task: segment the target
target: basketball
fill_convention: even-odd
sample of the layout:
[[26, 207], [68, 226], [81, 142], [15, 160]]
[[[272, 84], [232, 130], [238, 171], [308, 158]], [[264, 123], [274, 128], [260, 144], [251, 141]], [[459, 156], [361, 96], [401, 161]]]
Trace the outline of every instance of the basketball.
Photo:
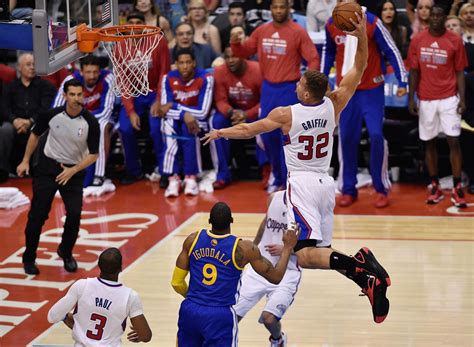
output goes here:
[[335, 25], [339, 29], [343, 31], [354, 31], [355, 27], [350, 20], [352, 18], [353, 22], [357, 22], [357, 18], [355, 12], [359, 13], [360, 16], [362, 16], [362, 9], [360, 5], [356, 2], [343, 2], [337, 4], [334, 9], [332, 13], [332, 17]]

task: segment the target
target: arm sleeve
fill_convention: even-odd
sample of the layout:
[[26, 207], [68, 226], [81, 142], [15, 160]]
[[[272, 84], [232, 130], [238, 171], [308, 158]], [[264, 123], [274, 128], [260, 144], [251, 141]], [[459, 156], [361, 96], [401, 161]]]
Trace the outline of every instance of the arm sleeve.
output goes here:
[[125, 109], [128, 117], [132, 112], [135, 112], [134, 105], [134, 99], [133, 97], [127, 98], [123, 97], [121, 98], [123, 106]]
[[390, 63], [394, 69], [396, 76], [399, 82], [399, 87], [406, 88], [408, 80], [407, 78], [407, 74], [402, 57], [391, 35], [388, 31], [384, 26], [381, 20], [377, 18], [375, 20], [374, 38], [380, 50], [388, 59]]
[[48, 81], [44, 80], [41, 80], [40, 88], [41, 88], [40, 94], [41, 96], [41, 101], [40, 108], [35, 114], [33, 117], [35, 121], [38, 119], [39, 115], [40, 114], [45, 112], [50, 109], [56, 94], [56, 89], [52, 83]]
[[98, 109], [93, 112], [94, 117], [97, 119], [105, 118], [106, 119], [112, 115], [114, 105], [115, 97], [112, 86], [114, 82], [114, 77], [112, 73], [110, 73], [104, 78], [103, 82], [104, 88], [101, 94], [100, 105]]
[[84, 290], [86, 283], [86, 279], [81, 279], [74, 283], [68, 291], [66, 295], [53, 305], [49, 311], [47, 318], [50, 323], [56, 323], [62, 321], [67, 313], [70, 312], [77, 303]]
[[159, 58], [159, 74], [156, 89], [157, 92], [156, 97], [158, 101], [160, 98], [162, 83], [161, 83], [163, 78], [170, 70], [170, 53], [166, 39], [167, 38], [163, 38], [160, 43], [157, 49], [155, 50], [159, 52], [158, 60]]
[[308, 65], [308, 70], [318, 70], [320, 66], [320, 58], [315, 46], [311, 39], [306, 31], [302, 30], [299, 32], [300, 40], [300, 46], [299, 48], [301, 56], [305, 59]]
[[224, 77], [224, 73], [220, 69], [216, 69], [214, 74], [215, 80], [215, 92], [214, 99], [217, 109], [220, 113], [226, 117], [228, 112], [232, 107], [229, 102], [229, 96], [227, 88]]
[[257, 53], [258, 49], [258, 38], [260, 30], [260, 28], [257, 28], [250, 36], [249, 38], [242, 43], [240, 42], [236, 42], [238, 43], [232, 42], [231, 45], [232, 51], [237, 57], [246, 58]]
[[258, 103], [249, 109], [245, 111], [245, 112], [250, 120], [256, 120], [257, 117], [259, 112], [260, 107], [260, 103]]
[[333, 68], [336, 54], [336, 45], [334, 41], [331, 36], [329, 29], [329, 23], [327, 23], [325, 27], [325, 32], [326, 36], [325, 43], [323, 47], [322, 52], [320, 71], [326, 75], [329, 75], [332, 66]]
[[462, 71], [465, 69], [468, 64], [468, 62], [465, 48], [463, 43], [461, 39], [459, 39], [458, 42], [455, 52], [455, 56], [454, 61], [455, 65], [455, 69], [457, 72]]
[[58, 90], [52, 106], [53, 108], [62, 106], [64, 105], [66, 101], [63, 95], [65, 93], [63, 92], [64, 84], [75, 76], [71, 75], [65, 78], [61, 84], [59, 89]]
[[140, 298], [138, 294], [135, 290], [132, 290], [129, 297], [127, 304], [127, 308], [129, 313], [128, 317], [133, 318], [143, 314], [143, 307]]
[[59, 108], [55, 108], [43, 113], [40, 113], [36, 121], [31, 130], [35, 135], [40, 136], [46, 131], [49, 129], [49, 121], [59, 112]]
[[89, 129], [88, 134], [87, 143], [89, 151], [89, 154], [98, 154], [99, 150], [100, 132], [100, 127], [98, 122], [96, 118], [89, 113], [87, 118], [86, 119], [89, 125]]
[[213, 89], [214, 79], [212, 76], [208, 75], [204, 77], [204, 82], [201, 89], [200, 89], [198, 101], [198, 105], [194, 107], [190, 106], [186, 106], [179, 104], [178, 108], [181, 112], [180, 115], [180, 119], [182, 120], [185, 112], [189, 112], [198, 120], [205, 120], [209, 113], [210, 109], [212, 105]]

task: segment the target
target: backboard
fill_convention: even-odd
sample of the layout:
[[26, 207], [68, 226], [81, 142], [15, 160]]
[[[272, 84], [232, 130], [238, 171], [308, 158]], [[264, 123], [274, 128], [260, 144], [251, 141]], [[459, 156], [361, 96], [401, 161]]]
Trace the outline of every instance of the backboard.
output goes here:
[[77, 49], [77, 45], [76, 30], [79, 24], [85, 23], [89, 28], [103, 28], [118, 24], [118, 0], [36, 0], [36, 8], [33, 12], [32, 19], [33, 53], [35, 57], [35, 68], [38, 75], [47, 75], [55, 72], [61, 68], [85, 55]]

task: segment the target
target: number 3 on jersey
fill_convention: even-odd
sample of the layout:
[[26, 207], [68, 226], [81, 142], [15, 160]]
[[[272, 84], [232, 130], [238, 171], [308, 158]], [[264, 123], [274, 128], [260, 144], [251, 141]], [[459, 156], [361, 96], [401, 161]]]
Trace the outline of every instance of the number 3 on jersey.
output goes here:
[[103, 335], [104, 329], [107, 321], [107, 317], [94, 313], [92, 313], [90, 319], [93, 321], [97, 322], [97, 323], [94, 328], [96, 330], [95, 333], [91, 330], [87, 330], [86, 335], [89, 338], [95, 340], [101, 340]]
[[298, 152], [298, 159], [303, 160], [310, 160], [314, 158], [312, 157], [318, 158], [322, 158], [328, 155], [328, 151], [322, 151], [328, 146], [329, 140], [329, 133], [327, 132], [320, 134], [316, 137], [316, 146], [314, 150], [315, 137], [313, 136], [302, 135], [298, 137], [298, 142], [305, 144], [304, 151], [305, 149], [305, 153]]
[[217, 278], [217, 270], [215, 266], [216, 265], [211, 264], [207, 263], [209, 264], [204, 265], [202, 270], [204, 279], [203, 277], [202, 283], [209, 286], [213, 285], [216, 282]]

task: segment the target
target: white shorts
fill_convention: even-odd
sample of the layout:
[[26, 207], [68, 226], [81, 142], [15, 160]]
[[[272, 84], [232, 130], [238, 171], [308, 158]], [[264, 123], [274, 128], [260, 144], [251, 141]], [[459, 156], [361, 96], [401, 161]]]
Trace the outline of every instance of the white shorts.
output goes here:
[[250, 267], [242, 276], [242, 284], [239, 291], [239, 298], [234, 306], [235, 313], [240, 317], [244, 317], [250, 309], [256, 305], [265, 294], [267, 298], [267, 302], [264, 306], [263, 311], [269, 312], [280, 320], [293, 302], [301, 279], [301, 270], [286, 270], [285, 276], [278, 285], [270, 283], [264, 278], [258, 274]]
[[460, 136], [461, 130], [461, 115], [457, 113], [457, 108], [459, 99], [456, 95], [445, 99], [433, 100], [420, 100], [419, 105], [419, 136], [421, 140], [426, 141], [436, 138], [441, 131], [447, 136], [456, 137]]
[[286, 197], [288, 210], [287, 216], [288, 225], [295, 222], [299, 224], [301, 228], [301, 232], [299, 240], [306, 240], [310, 239], [317, 240], [317, 247], [325, 247], [331, 245], [332, 239], [334, 209], [335, 205], [335, 185], [334, 180], [330, 175], [310, 172], [299, 172], [294, 171], [288, 174]]

